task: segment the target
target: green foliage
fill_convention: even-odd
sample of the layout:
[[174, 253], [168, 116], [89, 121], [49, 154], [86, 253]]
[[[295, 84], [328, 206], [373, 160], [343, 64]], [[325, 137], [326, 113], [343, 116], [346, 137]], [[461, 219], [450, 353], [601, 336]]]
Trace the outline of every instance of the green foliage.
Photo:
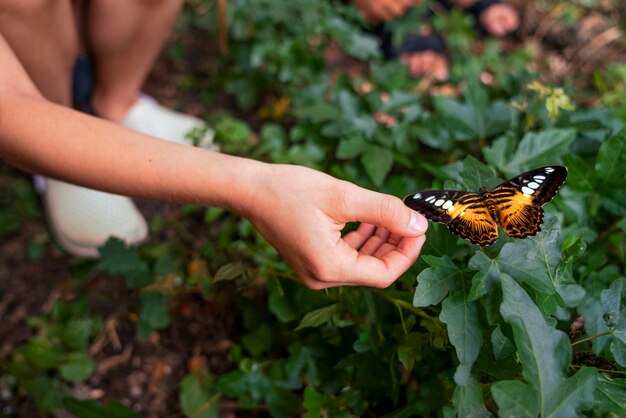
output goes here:
[[199, 371], [188, 375], [182, 380], [179, 401], [182, 410], [187, 417], [194, 418], [216, 418], [220, 416], [219, 403], [219, 396], [215, 387], [214, 379], [208, 373]]
[[9, 171], [5, 166], [0, 169], [0, 239], [19, 230], [23, 222], [40, 217], [41, 215], [36, 194], [28, 179], [21, 177], [12, 177], [8, 175]]
[[[262, 127], [259, 142], [249, 154], [274, 162], [305, 164], [348, 180], [399, 196], [427, 187], [476, 190], [535, 167], [563, 163], [569, 167], [569, 178], [556, 199], [547, 206], [541, 233], [524, 241], [502, 236], [494, 246], [480, 249], [450, 234], [445, 227], [432, 224], [419, 262], [408, 276], [390, 290], [343, 289], [316, 294], [284, 280], [269, 279], [269, 313], [252, 306], [242, 308], [246, 332], [231, 353], [238, 369], [218, 379], [218, 388], [227, 396], [235, 397], [245, 406], [266, 404], [273, 416], [291, 416], [299, 404], [307, 416], [340, 416], [355, 415], [422, 416], [444, 412], [445, 416], [576, 416], [620, 410], [614, 396], [625, 381], [573, 360], [572, 354], [589, 350], [617, 367], [623, 367], [623, 311], [624, 219], [626, 182], [623, 122], [608, 109], [577, 109], [561, 87], [547, 86], [526, 70], [529, 55], [523, 50], [504, 53], [496, 42], [486, 42], [484, 55], [463, 56], [474, 40], [470, 21], [456, 12], [448, 17], [436, 16], [434, 25], [445, 32], [452, 55], [452, 81], [462, 83], [462, 94], [455, 98], [414, 94], [417, 81], [407, 77], [400, 65], [372, 60], [364, 78], [340, 76], [332, 83], [310, 58], [301, 62], [302, 68], [272, 66], [277, 57], [267, 60], [265, 94], [289, 96], [288, 125], [273, 120]], [[284, 19], [278, 26], [268, 24], [260, 31], [263, 41], [273, 45], [290, 43]], [[563, 331], [580, 315], [585, 316], [585, 335], [574, 345]], [[315, 26], [308, 39], [327, 40], [324, 24], [307, 26], [314, 19], [308, 16], [295, 38]], [[320, 7], [301, 2], [290, 6], [320, 13]], [[274, 77], [277, 67], [305, 77]], [[486, 71], [495, 77], [489, 88], [478, 81]], [[237, 53], [238, 44], [230, 58], [240, 60], [237, 68], [251, 68]], [[400, 34], [416, 16], [395, 23]], [[235, 95], [251, 93], [241, 85]], [[344, 13], [345, 25], [353, 22]]]
[[43, 412], [49, 412], [66, 407], [65, 402], [71, 402], [69, 391], [70, 385], [85, 382], [95, 370], [94, 362], [87, 353], [91, 341], [99, 331], [102, 325], [101, 320], [88, 314], [87, 300], [84, 299], [71, 304], [67, 304], [57, 301], [49, 312], [43, 316], [30, 318], [29, 322], [36, 331], [36, 335], [14, 351], [9, 369], [10, 373], [16, 377], [19, 384], [34, 400], [39, 410]]

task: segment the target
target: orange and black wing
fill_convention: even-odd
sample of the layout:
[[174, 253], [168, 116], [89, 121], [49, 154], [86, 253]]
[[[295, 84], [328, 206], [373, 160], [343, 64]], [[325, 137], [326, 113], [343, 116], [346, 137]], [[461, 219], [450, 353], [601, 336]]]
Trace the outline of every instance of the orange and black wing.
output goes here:
[[490, 192], [492, 205], [494, 206], [498, 224], [509, 237], [522, 238], [535, 235], [540, 229], [543, 218], [543, 211], [542, 206], [553, 198], [567, 177], [567, 168], [563, 166], [549, 166], [532, 170], [515, 177], [500, 185]]
[[490, 216], [489, 211], [482, 197], [478, 194], [459, 191], [433, 191], [416, 192], [404, 198], [405, 205], [421, 213], [428, 219], [445, 224], [451, 232], [478, 245], [491, 245], [498, 239], [497, 225], [494, 219]]

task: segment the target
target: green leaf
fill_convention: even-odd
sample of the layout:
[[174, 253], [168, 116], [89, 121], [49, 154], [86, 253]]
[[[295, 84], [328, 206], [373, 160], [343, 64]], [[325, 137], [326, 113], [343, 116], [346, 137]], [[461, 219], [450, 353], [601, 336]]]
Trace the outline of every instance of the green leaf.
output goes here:
[[535, 236], [505, 244], [496, 259], [500, 270], [519, 281], [526, 282], [540, 293], [553, 294], [558, 284], [556, 270], [561, 260], [561, 241], [558, 218], [547, 213], [542, 227], [543, 231]]
[[503, 275], [501, 279], [504, 298], [501, 307], [501, 315], [511, 326], [522, 369], [522, 373], [527, 383], [506, 381], [496, 382], [491, 388], [501, 416], [535, 416], [540, 415], [546, 417], [577, 417], [581, 411], [589, 410], [593, 405], [596, 374], [595, 369], [589, 368], [582, 369], [573, 376], [566, 379], [564, 372], [568, 365], [571, 356], [569, 343], [566, 335], [548, 324], [538, 308], [523, 289], [510, 277]]
[[128, 273], [140, 272], [144, 272], [148, 271], [148, 265], [140, 257], [137, 248], [127, 246], [124, 242], [117, 238], [111, 238], [99, 249], [100, 259], [97, 268], [103, 271], [106, 271], [112, 274], [120, 274], [124, 275]]
[[605, 142], [599, 149], [595, 168], [602, 176], [603, 181], [612, 185], [623, 185], [626, 178], [626, 131], [622, 131]]
[[325, 405], [327, 399], [325, 395], [316, 391], [308, 385], [304, 391], [303, 406], [306, 412], [303, 418], [317, 418], [322, 416], [322, 412]]
[[169, 324], [171, 319], [168, 310], [169, 299], [167, 296], [160, 293], [152, 292], [142, 292], [140, 296], [140, 305], [139, 314], [138, 333], [141, 338], [148, 338], [153, 331], [167, 327]]
[[212, 376], [205, 372], [197, 371], [187, 375], [181, 382], [181, 388], [179, 396], [179, 400], [181, 408], [185, 416], [192, 418], [216, 418], [220, 417], [220, 410], [219, 395]]
[[453, 398], [453, 402], [460, 416], [475, 417], [488, 416], [483, 400], [481, 387], [477, 380], [471, 375], [471, 369], [479, 354], [483, 339], [481, 326], [478, 316], [478, 307], [476, 303], [466, 301], [464, 293], [458, 290], [451, 293], [443, 302], [439, 319], [447, 325], [448, 335], [450, 342], [455, 348], [459, 364], [454, 375], [454, 379], [457, 386]]
[[538, 133], [530, 132], [526, 134], [519, 144], [516, 151], [512, 157], [504, 166], [500, 167], [510, 178], [528, 170], [539, 167], [556, 163], [567, 153], [576, 136], [575, 130], [571, 129], [551, 129]]
[[77, 350], [86, 350], [88, 347], [90, 338], [96, 334], [100, 327], [101, 321], [88, 318], [83, 318], [79, 319], [72, 319], [65, 324], [62, 336], [63, 342], [70, 347]]
[[309, 327], [318, 327], [320, 326], [329, 320], [338, 312], [339, 304], [334, 304], [321, 308], [317, 309], [306, 314], [304, 316], [295, 330], [297, 331]]
[[458, 290], [453, 292], [443, 301], [439, 318], [443, 322], [447, 325], [448, 335], [450, 342], [455, 348], [458, 360], [460, 364], [457, 370], [460, 382], [465, 382], [468, 378], [473, 364], [477, 358], [483, 341], [482, 327], [478, 317], [478, 307], [476, 303], [466, 301], [464, 294]]
[[568, 174], [567, 185], [576, 190], [583, 192], [590, 192], [595, 190], [594, 177], [594, 173], [593, 168], [586, 163], [583, 159], [574, 154], [566, 154], [563, 159], [565, 164], [568, 169]]
[[262, 354], [266, 352], [270, 347], [272, 343], [272, 330], [268, 323], [262, 323], [250, 332], [242, 336], [242, 344], [246, 349], [254, 358], [258, 358]]
[[238, 262], [234, 262], [223, 265], [219, 268], [215, 274], [213, 281], [215, 282], [222, 281], [226, 281], [233, 280], [243, 275], [245, 271], [245, 267], [242, 263]]
[[24, 381], [23, 384], [26, 391], [34, 400], [38, 410], [44, 413], [48, 413], [54, 410], [59, 409], [63, 406], [63, 399], [67, 396], [68, 390], [66, 386], [62, 385], [59, 380], [41, 376], [36, 378]]
[[483, 138], [504, 132], [510, 124], [511, 116], [511, 110], [501, 101], [497, 101], [489, 102], [488, 92], [474, 77], [470, 77], [467, 81], [464, 103], [452, 98], [444, 96], [436, 96], [432, 99], [436, 112], [450, 119], [461, 123], [474, 134], [474, 138]]
[[366, 172], [374, 184], [378, 187], [382, 186], [385, 179], [392, 167], [394, 159], [393, 154], [390, 150], [374, 145], [369, 145], [364, 151], [361, 156], [361, 161]]
[[596, 404], [594, 410], [596, 416], [608, 417], [613, 416], [626, 416], [626, 379], [609, 379], [603, 375], [599, 375], [596, 387]]
[[491, 388], [494, 399], [499, 409], [499, 415], [503, 416], [519, 418], [536, 418], [540, 410], [540, 404], [539, 393], [521, 381], [501, 381], [493, 384]]
[[342, 159], [351, 159], [356, 157], [360, 155], [367, 147], [367, 143], [362, 136], [353, 136], [340, 141], [337, 148], [336, 154], [337, 158]]
[[88, 379], [95, 370], [95, 365], [92, 359], [86, 353], [78, 352], [74, 352], [65, 356], [59, 370], [62, 377], [68, 381], [74, 383], [79, 383]]
[[491, 341], [493, 353], [496, 360], [500, 361], [510, 356], [515, 352], [515, 348], [511, 341], [503, 334], [500, 325], [498, 324], [491, 334]]
[[487, 187], [492, 183], [495, 177], [495, 174], [493, 170], [470, 155], [466, 157], [463, 163], [463, 169], [460, 173], [460, 175], [468, 189], [477, 191], [482, 187]]
[[417, 277], [418, 284], [416, 288], [413, 301], [413, 305], [417, 307], [421, 307], [438, 304], [445, 298], [448, 292], [460, 286], [460, 282], [462, 278], [461, 271], [447, 255], [439, 258], [433, 257], [435, 266], [423, 270]]
[[604, 317], [607, 322], [607, 326], [613, 329], [611, 340], [610, 349], [617, 363], [622, 367], [626, 366], [626, 303], [623, 302], [626, 296], [626, 278], [621, 278], [612, 282], [609, 288], [601, 292], [601, 304], [604, 311]]
[[626, 216], [626, 133], [623, 131], [604, 143], [600, 147], [596, 164], [596, 169], [599, 179], [598, 183], [601, 194], [601, 200], [604, 207], [617, 216]]
[[502, 135], [494, 141], [490, 147], [483, 148], [483, 155], [485, 159], [491, 166], [498, 167], [504, 167], [508, 161], [512, 158], [517, 142], [516, 138], [510, 134]]
[[469, 260], [468, 267], [473, 270], [478, 270], [472, 280], [472, 286], [469, 293], [468, 298], [469, 301], [474, 301], [490, 292], [499, 281], [501, 272], [498, 265], [497, 261], [489, 258], [483, 251], [477, 251], [471, 259]]
[[51, 369], [59, 364], [59, 359], [60, 355], [58, 347], [54, 346], [52, 342], [42, 337], [34, 337], [29, 340], [27, 344], [19, 349], [33, 365], [40, 369], [45, 370]]

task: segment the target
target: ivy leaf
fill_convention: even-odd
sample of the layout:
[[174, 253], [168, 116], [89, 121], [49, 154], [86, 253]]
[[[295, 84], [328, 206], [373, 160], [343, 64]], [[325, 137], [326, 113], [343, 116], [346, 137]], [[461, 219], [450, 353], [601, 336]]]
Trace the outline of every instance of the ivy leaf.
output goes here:
[[587, 410], [593, 406], [596, 375], [595, 369], [589, 368], [580, 369], [574, 376], [566, 378], [564, 372], [570, 361], [570, 347], [566, 335], [548, 324], [540, 311], [520, 285], [507, 275], [502, 275], [503, 301], [500, 308], [503, 319], [511, 325], [522, 369], [522, 373], [526, 383], [519, 381], [501, 381], [492, 385], [492, 392], [501, 416], [578, 417], [580, 411]]
[[422, 270], [417, 277], [418, 284], [416, 288], [413, 301], [413, 305], [417, 307], [422, 307], [437, 304], [443, 300], [450, 291], [458, 287], [462, 277], [460, 270], [447, 255], [442, 257], [423, 257], [432, 267]]
[[382, 186], [385, 178], [391, 169], [394, 161], [393, 153], [389, 150], [375, 145], [369, 145], [364, 151], [361, 156], [361, 161], [366, 172], [374, 184], [378, 187]]
[[125, 275], [131, 273], [144, 272], [148, 272], [148, 266], [146, 262], [141, 259], [137, 248], [127, 246], [124, 242], [117, 238], [110, 238], [103, 246], [99, 248], [100, 260], [96, 267], [101, 270], [114, 274], [120, 274]]
[[574, 142], [576, 135], [575, 129], [550, 129], [539, 133], [529, 132], [523, 137], [510, 161], [501, 168], [510, 178], [530, 169], [547, 165], [553, 164], [558, 161], [568, 152], [570, 145]]

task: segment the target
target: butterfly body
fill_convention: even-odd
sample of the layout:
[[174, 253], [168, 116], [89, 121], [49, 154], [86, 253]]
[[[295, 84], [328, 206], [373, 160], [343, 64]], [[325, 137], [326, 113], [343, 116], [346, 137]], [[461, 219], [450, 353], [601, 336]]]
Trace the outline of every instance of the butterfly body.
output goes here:
[[477, 193], [460, 191], [432, 190], [412, 194], [404, 198], [404, 203], [433, 221], [444, 223], [451, 232], [481, 246], [494, 244], [498, 237], [498, 225], [509, 236], [519, 238], [535, 235], [539, 231], [543, 218], [542, 206], [553, 198], [567, 176], [567, 169], [563, 166], [548, 166], [529, 171], [511, 179], [490, 190], [484, 187]]

